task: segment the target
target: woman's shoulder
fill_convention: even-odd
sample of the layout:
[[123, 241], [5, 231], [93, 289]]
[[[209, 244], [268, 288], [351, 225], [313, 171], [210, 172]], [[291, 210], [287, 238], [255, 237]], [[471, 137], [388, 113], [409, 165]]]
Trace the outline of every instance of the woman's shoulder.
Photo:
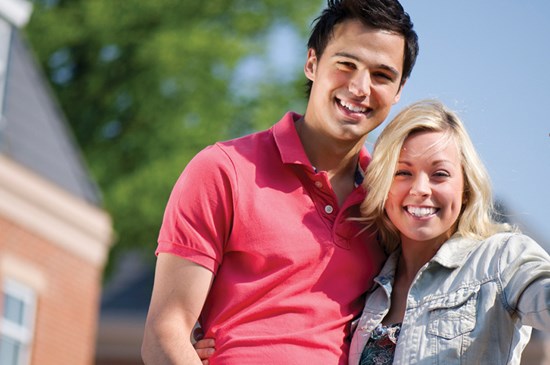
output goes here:
[[481, 247], [485, 246], [485, 247], [494, 258], [499, 260], [502, 265], [504, 265], [516, 261], [532, 260], [530, 259], [549, 261], [550, 257], [547, 251], [531, 237], [520, 232], [502, 232], [493, 235], [484, 240], [480, 246]]
[[535, 245], [539, 246], [535, 240], [529, 236], [518, 231], [502, 232], [496, 233], [483, 240], [483, 244], [501, 246], [504, 248], [512, 249], [515, 248]]

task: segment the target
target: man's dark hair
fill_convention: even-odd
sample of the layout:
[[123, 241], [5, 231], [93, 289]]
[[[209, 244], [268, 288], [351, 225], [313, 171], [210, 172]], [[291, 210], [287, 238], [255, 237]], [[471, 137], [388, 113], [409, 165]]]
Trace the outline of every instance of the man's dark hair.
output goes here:
[[[359, 20], [364, 24], [372, 28], [390, 31], [402, 35], [405, 40], [403, 71], [401, 85], [409, 77], [414, 66], [419, 49], [418, 42], [418, 37], [414, 29], [409, 15], [404, 10], [398, 0], [327, 0], [327, 6], [320, 15], [313, 22], [314, 26], [307, 44], [308, 48], [314, 50], [318, 60], [320, 59], [330, 39], [333, 35], [334, 27], [338, 24], [348, 20]], [[311, 93], [312, 81], [308, 79], [307, 88], [307, 95]]]

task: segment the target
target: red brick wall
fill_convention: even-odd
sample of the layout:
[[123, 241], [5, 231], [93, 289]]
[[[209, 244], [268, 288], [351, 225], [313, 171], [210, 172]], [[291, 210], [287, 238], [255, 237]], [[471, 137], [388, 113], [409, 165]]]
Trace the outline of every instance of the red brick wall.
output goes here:
[[31, 365], [92, 365], [95, 351], [95, 340], [100, 294], [101, 268], [94, 267], [90, 262], [64, 249], [60, 246], [45, 240], [0, 217], [0, 255], [8, 254], [33, 266], [45, 276], [46, 282], [45, 290], [37, 293], [37, 308]]

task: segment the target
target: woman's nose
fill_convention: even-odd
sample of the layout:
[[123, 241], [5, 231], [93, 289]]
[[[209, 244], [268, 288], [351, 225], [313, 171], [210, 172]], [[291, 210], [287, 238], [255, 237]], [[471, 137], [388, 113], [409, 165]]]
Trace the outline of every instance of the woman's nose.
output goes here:
[[423, 175], [418, 175], [414, 180], [410, 190], [410, 194], [420, 196], [429, 195], [431, 191], [428, 177]]

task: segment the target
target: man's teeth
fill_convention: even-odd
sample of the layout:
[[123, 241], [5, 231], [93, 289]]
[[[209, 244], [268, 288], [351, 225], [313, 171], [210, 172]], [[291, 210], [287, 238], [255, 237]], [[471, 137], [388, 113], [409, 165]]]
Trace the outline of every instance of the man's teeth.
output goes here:
[[437, 209], [432, 207], [407, 207], [406, 210], [412, 215], [418, 217], [424, 217], [429, 216], [433, 214], [437, 211]]
[[366, 112], [367, 110], [367, 108], [360, 107], [343, 101], [340, 101], [340, 104], [346, 108], [353, 112], [362, 113]]

